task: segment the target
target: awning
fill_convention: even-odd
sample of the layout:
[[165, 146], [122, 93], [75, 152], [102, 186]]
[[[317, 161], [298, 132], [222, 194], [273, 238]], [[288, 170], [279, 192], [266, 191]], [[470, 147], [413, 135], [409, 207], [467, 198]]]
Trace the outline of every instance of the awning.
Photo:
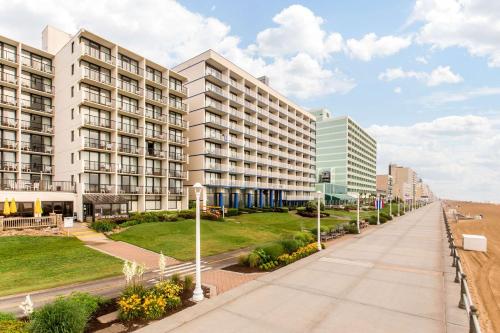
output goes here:
[[102, 204], [124, 204], [128, 203], [128, 202], [127, 198], [121, 195], [105, 194], [87, 194], [83, 195], [83, 203]]
[[325, 194], [327, 200], [337, 200], [350, 201], [354, 201], [357, 199], [353, 197], [346, 194]]

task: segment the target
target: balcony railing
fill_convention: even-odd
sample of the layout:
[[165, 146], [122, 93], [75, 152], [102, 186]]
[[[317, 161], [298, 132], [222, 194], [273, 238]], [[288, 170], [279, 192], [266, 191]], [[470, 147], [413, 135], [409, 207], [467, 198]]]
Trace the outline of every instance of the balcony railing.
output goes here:
[[174, 109], [180, 110], [184, 112], [187, 112], [187, 104], [176, 100], [170, 99], [169, 100], [169, 106], [172, 108], [176, 108]]
[[172, 90], [174, 90], [181, 93], [185, 95], [187, 95], [188, 91], [187, 88], [181, 85], [171, 81], [169, 83], [169, 88]]
[[107, 184], [97, 184], [85, 183], [84, 186], [85, 193], [113, 193], [115, 190], [115, 185]]
[[118, 67], [128, 72], [132, 73], [136, 75], [142, 76], [143, 70], [143, 69], [139, 67], [139, 66], [125, 61], [121, 59], [118, 59]]
[[54, 181], [46, 180], [31, 182], [33, 181], [23, 180], [4, 179], [0, 181], [0, 189], [4, 191], [33, 191], [68, 192], [76, 192], [76, 187], [74, 183], [67, 181]]
[[87, 125], [94, 126], [98, 127], [111, 128], [112, 121], [110, 119], [96, 116], [92, 116], [87, 114], [84, 114], [83, 119], [84, 117], [84, 124]]
[[146, 156], [161, 158], [165, 158], [165, 153], [163, 151], [156, 149], [147, 149], [146, 152]]
[[176, 143], [184, 145], [188, 144], [187, 143], [187, 138], [181, 135], [175, 135], [177, 134], [170, 133], [169, 136], [169, 141], [172, 143]]
[[141, 115], [142, 113], [142, 108], [137, 105], [138, 104], [130, 103], [126, 102], [122, 100], [123, 101], [118, 101], [117, 106], [118, 109], [125, 112], [131, 113], [137, 115]]
[[111, 76], [107, 74], [101, 72], [97, 70], [86, 67], [82, 67], [82, 74], [84, 78], [92, 80], [103, 84], [110, 85], [114, 85], [114, 78]]
[[122, 194], [139, 194], [143, 193], [143, 189], [142, 186], [132, 185], [118, 185], [118, 192]]
[[111, 56], [111, 54], [102, 51], [84, 44], [83, 47], [83, 54], [111, 65], [115, 64], [114, 63], [114, 57]]
[[142, 133], [142, 128], [136, 125], [133, 125], [121, 122], [116, 122], [116, 127], [118, 131], [126, 132], [127, 133], [137, 135], [141, 135]]
[[119, 164], [117, 167], [117, 171], [118, 173], [133, 174], [137, 174], [141, 173], [142, 168], [141, 167], [137, 165]]
[[179, 196], [184, 194], [183, 189], [182, 187], [170, 187], [169, 186], [168, 191], [170, 195], [175, 195]]
[[227, 171], [227, 166], [219, 163], [206, 163], [205, 165], [205, 169], [217, 171]]
[[4, 117], [0, 118], [0, 125], [6, 127], [16, 128], [18, 123], [17, 119], [8, 117]]
[[17, 149], [17, 142], [16, 140], [2, 139], [1, 139], [0, 143], [0, 147], [6, 149]]
[[14, 106], [17, 106], [17, 97], [8, 95], [0, 94], [0, 103], [3, 104]]
[[151, 72], [146, 71], [146, 79], [162, 85], [164, 85], [164, 80], [161, 75], [151, 73]]
[[22, 65], [36, 70], [50, 74], [52, 74], [54, 70], [54, 67], [50, 64], [45, 63], [38, 59], [25, 56], [22, 56], [22, 60], [21, 61]]
[[154, 92], [150, 90], [146, 90], [146, 95], [145, 95], [147, 99], [155, 101], [163, 104], [167, 104], [166, 98], [162, 96], [162, 94]]
[[142, 148], [138, 146], [134, 145], [126, 144], [122, 143], [118, 143], [117, 146], [118, 147], [118, 151], [122, 153], [133, 154], [141, 154], [142, 152]]
[[157, 186], [159, 187], [153, 186], [144, 186], [144, 190], [145, 194], [167, 194], [168, 190], [166, 187]]
[[143, 90], [137, 85], [130, 82], [121, 80], [119, 78], [118, 83], [118, 88], [124, 91], [137, 95], [142, 96], [143, 94]]
[[145, 167], [145, 174], [149, 176], [166, 176], [167, 174], [167, 170], [162, 168], [152, 167]]
[[53, 165], [42, 164], [38, 163], [21, 163], [21, 171], [29, 173], [29, 172], [36, 173], [45, 173], [50, 174], [52, 173], [54, 169]]
[[170, 115], [169, 118], [169, 124], [187, 129], [189, 123], [181, 118]]
[[212, 76], [222, 81], [227, 82], [227, 76], [223, 75], [222, 73], [212, 68], [208, 67], [206, 69], [206, 75]]
[[13, 74], [1, 71], [0, 74], [0, 81], [2, 82], [14, 84], [17, 84], [17, 77]]
[[14, 161], [0, 161], [0, 170], [5, 171], [17, 171], [18, 169], [18, 164]]
[[183, 178], [183, 179], [187, 178], [187, 173], [186, 171], [178, 170], [169, 170], [169, 177], [176, 178]]
[[93, 161], [85, 160], [84, 163], [84, 170], [87, 171], [111, 172], [115, 172], [115, 166], [113, 163], [97, 161]]
[[113, 150], [113, 143], [110, 141], [96, 139], [94, 138], [84, 137], [84, 147], [86, 148], [99, 149], [106, 150], [110, 151]]
[[157, 112], [146, 108], [145, 115], [146, 117], [160, 121], [165, 122], [167, 122], [167, 115], [160, 113], [162, 112]]
[[10, 51], [12, 50], [2, 49], [4, 50], [0, 50], [0, 58], [7, 60], [11, 62], [17, 63], [17, 56], [16, 52]]
[[53, 152], [53, 146], [51, 145], [40, 144], [36, 143], [28, 142], [21, 142], [21, 149], [24, 151], [40, 153], [48, 154], [52, 154]]
[[21, 85], [24, 87], [42, 92], [50, 94], [53, 94], [55, 88], [51, 85], [42, 83], [37, 81], [30, 78], [23, 77], [21, 80]]
[[180, 161], [185, 162], [186, 160], [186, 155], [182, 153], [169, 152], [169, 159], [175, 161]]
[[168, 134], [160, 131], [150, 130], [152, 129], [146, 129], [145, 132], [145, 136], [148, 138], [162, 140], [167, 140]]
[[51, 114], [53, 113], [54, 108], [52, 105], [38, 102], [35, 102], [31, 100], [27, 100], [23, 99], [21, 101], [21, 106], [26, 109], [30, 109], [29, 110]]
[[225, 156], [227, 152], [227, 151], [225, 148], [224, 150], [220, 148], [210, 147], [205, 147], [205, 154], [210, 155]]
[[87, 90], [83, 90], [83, 98], [86, 102], [87, 101], [105, 106], [110, 107], [114, 106], [113, 105], [113, 100], [109, 97], [96, 93], [91, 92]]

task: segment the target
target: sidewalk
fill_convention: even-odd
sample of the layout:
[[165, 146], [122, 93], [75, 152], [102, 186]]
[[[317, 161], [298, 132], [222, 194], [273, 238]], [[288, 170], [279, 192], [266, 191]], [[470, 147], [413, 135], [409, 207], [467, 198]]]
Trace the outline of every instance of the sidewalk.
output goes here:
[[439, 203], [434, 203], [369, 232], [331, 246], [317, 254], [311, 256], [231, 290], [218, 297], [211, 299], [148, 326], [138, 331], [142, 333], [157, 332], [351, 332], [410, 332], [421, 333], [468, 332], [466, 313], [457, 308], [459, 294], [451, 280], [446, 242]]

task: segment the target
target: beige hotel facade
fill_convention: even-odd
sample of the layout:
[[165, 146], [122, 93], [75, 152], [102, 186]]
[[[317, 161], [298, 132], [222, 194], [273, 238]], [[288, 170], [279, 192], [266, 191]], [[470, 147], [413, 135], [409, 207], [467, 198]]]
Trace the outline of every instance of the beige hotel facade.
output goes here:
[[72, 35], [49, 26], [42, 32], [42, 50], [0, 35], [0, 210], [5, 199], [16, 199], [21, 214], [32, 216], [34, 201], [39, 197], [45, 214], [53, 212], [69, 215], [75, 214], [79, 220], [97, 216], [115, 215], [130, 211], [185, 209], [194, 197], [190, 187], [198, 181], [205, 186], [203, 205], [239, 207], [298, 205], [312, 199], [315, 179], [315, 117], [272, 89], [264, 79], [257, 79], [210, 49], [171, 70], [98, 35], [83, 29]]
[[301, 204], [313, 198], [315, 175], [315, 117], [280, 94], [269, 86], [266, 78], [256, 78], [212, 50], [209, 50], [175, 67], [174, 70], [187, 78], [189, 93], [188, 103], [190, 107], [188, 118], [190, 123], [188, 152], [190, 156], [188, 184], [200, 183], [206, 187], [202, 200], [207, 206], [244, 207], [272, 207]]

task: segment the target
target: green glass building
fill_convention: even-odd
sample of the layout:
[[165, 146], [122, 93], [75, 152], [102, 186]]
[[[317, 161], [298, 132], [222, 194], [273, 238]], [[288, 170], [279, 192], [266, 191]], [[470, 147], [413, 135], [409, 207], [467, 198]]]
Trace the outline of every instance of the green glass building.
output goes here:
[[376, 169], [377, 143], [370, 135], [348, 116], [332, 117], [330, 112], [326, 109], [309, 111], [316, 117], [316, 160], [317, 180], [316, 189], [325, 193], [325, 202], [354, 200], [358, 193], [365, 196], [376, 195]]

